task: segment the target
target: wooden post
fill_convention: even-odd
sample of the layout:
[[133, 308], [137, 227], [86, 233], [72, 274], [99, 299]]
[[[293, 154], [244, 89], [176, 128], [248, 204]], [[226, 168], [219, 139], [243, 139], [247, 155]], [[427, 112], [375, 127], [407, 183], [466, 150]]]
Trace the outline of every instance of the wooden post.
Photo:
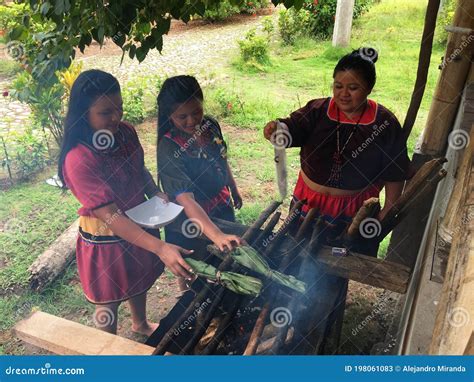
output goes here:
[[474, 280], [474, 247], [472, 240], [474, 233], [474, 174], [472, 150], [472, 142], [471, 144], [470, 164], [462, 176], [468, 179], [463, 188], [462, 214], [458, 214], [457, 230], [455, 234], [452, 247], [449, 255], [448, 266], [439, 304], [429, 354], [435, 354], [462, 355], [468, 345], [474, 326], [474, 295], [472, 291], [472, 280]]
[[337, 5], [333, 35], [332, 45], [336, 47], [347, 47], [350, 42], [352, 23], [353, 16], [354, 0], [337, 0]]
[[[432, 155], [443, 155], [445, 149], [447, 145], [447, 137], [452, 128], [459, 104], [461, 94], [464, 87], [471, 64], [472, 55], [472, 51], [474, 44], [474, 34], [451, 33], [448, 38], [448, 42], [446, 52], [441, 67], [441, 73], [433, 99], [423, 135], [421, 145], [421, 150], [423, 154]], [[474, 25], [474, 2], [471, 0], [459, 0], [454, 17], [453, 23], [454, 27], [468, 28], [472, 29]]]

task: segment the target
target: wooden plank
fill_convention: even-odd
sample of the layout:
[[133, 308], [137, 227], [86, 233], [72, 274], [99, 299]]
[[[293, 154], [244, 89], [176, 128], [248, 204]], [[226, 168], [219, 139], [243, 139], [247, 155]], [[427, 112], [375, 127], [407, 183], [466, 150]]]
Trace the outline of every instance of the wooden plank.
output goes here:
[[406, 293], [411, 275], [411, 271], [408, 266], [381, 259], [376, 258], [353, 252], [349, 256], [341, 257], [333, 256], [331, 247], [323, 247], [317, 255], [317, 259], [327, 273], [349, 279], [369, 285], [399, 293]]
[[[470, 165], [465, 169], [465, 173], [460, 173], [461, 180], [467, 178], [463, 188], [461, 204], [463, 208], [458, 215], [459, 219], [456, 226], [453, 242], [449, 256], [447, 269], [437, 313], [429, 354], [439, 354], [458, 355], [464, 353], [474, 327], [472, 317], [474, 317], [474, 243], [472, 239], [474, 235], [474, 207], [472, 203], [474, 192], [473, 158], [471, 154], [470, 159]], [[472, 148], [472, 143], [468, 148]]]
[[38, 311], [27, 318], [17, 323], [13, 330], [16, 336], [22, 340], [28, 343], [56, 354], [67, 355], [152, 355], [154, 348], [128, 339], [93, 328], [46, 313]]
[[[365, 284], [399, 293], [406, 293], [411, 275], [411, 268], [405, 265], [352, 252], [348, 256], [344, 257], [333, 256], [331, 247], [327, 246], [323, 246], [317, 253], [316, 259], [326, 273], [360, 282]], [[279, 249], [282, 253], [287, 252], [298, 245], [292, 237], [286, 237]]]
[[474, 355], [474, 330], [471, 334], [470, 338], [468, 342], [464, 351], [464, 355]]

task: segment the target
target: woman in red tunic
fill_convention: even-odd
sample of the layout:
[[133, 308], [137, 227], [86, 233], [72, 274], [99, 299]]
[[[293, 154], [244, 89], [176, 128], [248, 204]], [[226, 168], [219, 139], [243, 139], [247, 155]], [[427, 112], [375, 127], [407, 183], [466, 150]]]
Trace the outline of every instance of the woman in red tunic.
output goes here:
[[134, 128], [128, 123], [121, 121], [123, 113], [120, 87], [113, 75], [97, 70], [90, 70], [82, 73], [72, 87], [58, 167], [60, 178], [82, 205], [78, 212], [80, 216], [80, 226], [76, 249], [78, 270], [82, 286], [87, 299], [96, 305], [94, 321], [99, 328], [112, 333], [116, 333], [118, 305], [123, 301], [129, 300], [132, 316], [132, 330], [149, 336], [157, 326], [146, 320], [146, 293], [166, 266], [177, 276], [190, 277], [189, 268], [180, 254], [191, 252], [160, 240], [158, 231], [148, 233], [125, 216], [125, 211], [145, 201], [145, 195], [149, 198], [160, 192], [144, 164], [144, 153]]
[[[376, 80], [375, 63], [378, 55], [372, 48], [361, 48], [341, 58], [334, 70], [333, 97], [310, 100], [303, 108], [292, 113], [288, 118], [280, 119], [283, 130], [281, 139], [286, 147], [300, 147], [301, 168], [293, 196], [293, 202], [306, 198], [307, 202], [303, 209], [303, 215], [311, 208], [317, 208], [319, 212], [334, 229], [333, 235], [337, 236], [352, 218], [367, 198], [378, 197], [380, 190], [385, 187], [385, 204], [378, 217], [380, 219], [384, 216], [401, 194], [409, 165], [406, 143], [398, 120], [387, 108], [367, 98], [373, 89]], [[277, 133], [277, 121], [271, 121], [264, 127], [264, 136], [271, 141]]]

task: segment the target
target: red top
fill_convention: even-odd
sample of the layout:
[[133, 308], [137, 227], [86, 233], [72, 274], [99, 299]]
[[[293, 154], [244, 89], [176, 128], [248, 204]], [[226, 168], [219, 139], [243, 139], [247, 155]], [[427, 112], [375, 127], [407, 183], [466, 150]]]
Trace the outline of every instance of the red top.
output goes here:
[[[301, 167], [303, 171], [313, 182], [323, 185], [329, 185], [328, 181], [333, 167], [333, 156], [337, 149], [337, 128], [339, 124], [340, 138], [340, 148], [347, 144], [342, 154], [342, 167], [340, 188], [350, 190], [363, 189], [370, 185], [380, 184], [385, 181], [401, 181], [406, 179], [409, 162], [406, 143], [403, 137], [400, 124], [396, 118], [388, 109], [372, 100], [368, 100], [367, 106], [358, 124], [338, 109], [336, 103], [330, 98], [310, 100], [304, 107], [292, 113], [289, 118], [281, 119], [288, 127], [291, 138], [288, 147], [301, 147], [300, 156]], [[351, 137], [351, 132], [357, 124], [357, 127]]]
[[121, 211], [125, 211], [145, 201], [145, 184], [147, 180], [144, 167], [144, 153], [135, 130], [132, 125], [122, 122], [119, 126], [119, 130], [114, 136], [115, 144], [112, 148], [105, 150], [97, 150], [92, 143], [82, 142], [72, 149], [65, 158], [63, 173], [67, 186], [83, 206], [77, 211], [80, 216], [93, 216], [93, 210], [108, 204], [115, 203]]

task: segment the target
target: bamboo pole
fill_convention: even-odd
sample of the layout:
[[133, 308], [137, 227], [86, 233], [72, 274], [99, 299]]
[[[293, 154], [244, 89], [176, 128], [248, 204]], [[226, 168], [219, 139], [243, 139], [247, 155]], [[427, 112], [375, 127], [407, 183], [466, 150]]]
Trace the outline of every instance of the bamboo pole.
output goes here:
[[[474, 34], [469, 34], [468, 38], [464, 34], [456, 33], [451, 33], [448, 37], [448, 41], [446, 51], [443, 62], [441, 66], [441, 72], [435, 92], [423, 134], [421, 144], [421, 150], [422, 154], [435, 156], [442, 155], [447, 145], [447, 138], [453, 124], [461, 96], [469, 70], [472, 58], [472, 48], [474, 40]], [[455, 13], [453, 23], [454, 27], [461, 28], [473, 28], [474, 2], [471, 0], [458, 0], [458, 4]]]

